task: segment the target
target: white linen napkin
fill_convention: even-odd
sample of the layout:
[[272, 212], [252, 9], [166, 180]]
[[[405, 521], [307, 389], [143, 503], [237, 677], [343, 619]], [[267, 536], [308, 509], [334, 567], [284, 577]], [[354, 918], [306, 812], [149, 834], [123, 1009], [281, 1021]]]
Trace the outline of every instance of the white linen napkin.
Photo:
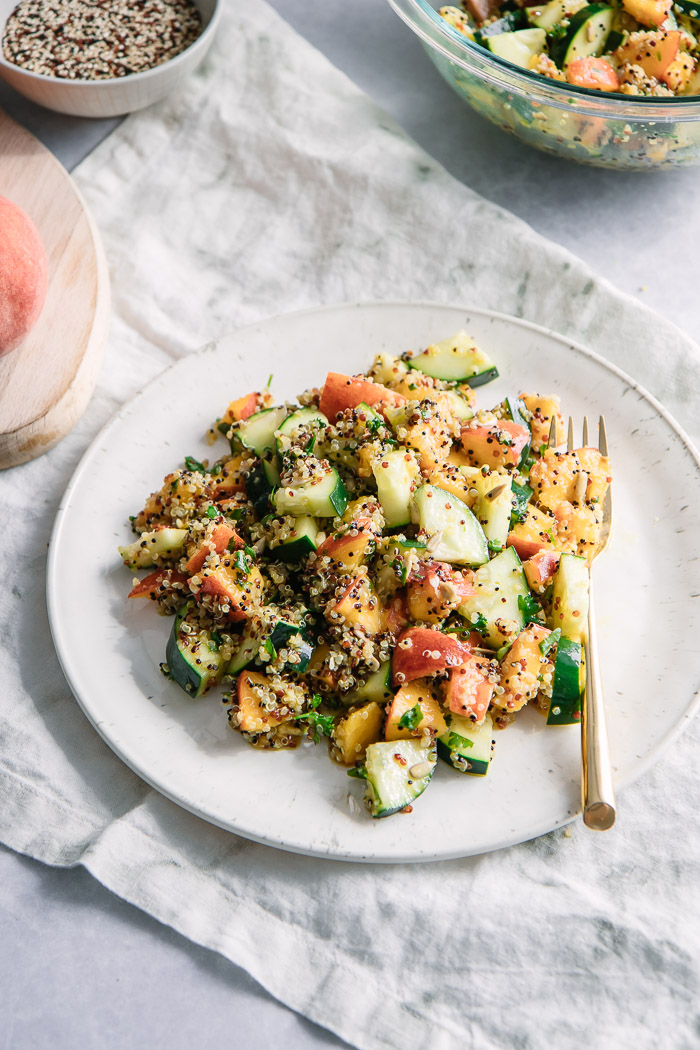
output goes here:
[[700, 795], [694, 761], [700, 733], [696, 723], [658, 766], [620, 796], [620, 825], [602, 837], [577, 825], [500, 853], [445, 864], [374, 867], [310, 859], [262, 847], [208, 825], [152, 791], [119, 762], [87, 722], [70, 694], [53, 651], [43, 602], [46, 547], [59, 498], [83, 450], [113, 410], [172, 360], [241, 324], [297, 307], [349, 300], [423, 298], [484, 306], [528, 318], [576, 338], [628, 370], [665, 402], [696, 437], [700, 357], [687, 336], [599, 279], [567, 252], [547, 242], [518, 220], [464, 188], [412, 143], [391, 120], [260, 1], [237, 0], [205, 65], [177, 95], [127, 121], [82, 164], [76, 176], [102, 232], [111, 268], [114, 313], [111, 339], [95, 398], [75, 431], [47, 456], [2, 475], [6, 530], [0, 563], [6, 584], [0, 596], [3, 687], [0, 703], [0, 836], [5, 843], [51, 865], [84, 865], [113, 892], [248, 970], [272, 995], [360, 1048], [568, 1048], [697, 1047], [700, 1025], [697, 992], [700, 973], [700, 851], [695, 824]]

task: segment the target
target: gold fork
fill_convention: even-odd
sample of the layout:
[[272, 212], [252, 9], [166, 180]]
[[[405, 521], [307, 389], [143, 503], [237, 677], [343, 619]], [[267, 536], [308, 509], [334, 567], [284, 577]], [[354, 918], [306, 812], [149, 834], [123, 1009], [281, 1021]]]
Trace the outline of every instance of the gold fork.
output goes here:
[[[591, 829], [602, 831], [612, 827], [616, 816], [614, 788], [598, 655], [593, 594], [591, 565], [589, 572], [589, 601], [587, 623], [584, 639], [586, 681], [582, 705], [582, 802], [584, 823]], [[609, 485], [604, 500], [601, 526], [592, 562], [608, 547], [612, 528], [612, 493]], [[598, 447], [603, 456], [609, 456], [604, 416], [599, 418]], [[567, 451], [574, 451], [573, 419], [568, 420]], [[582, 446], [587, 447], [589, 443], [588, 420], [583, 418]], [[553, 417], [549, 438], [550, 447], [556, 447], [556, 417]]]

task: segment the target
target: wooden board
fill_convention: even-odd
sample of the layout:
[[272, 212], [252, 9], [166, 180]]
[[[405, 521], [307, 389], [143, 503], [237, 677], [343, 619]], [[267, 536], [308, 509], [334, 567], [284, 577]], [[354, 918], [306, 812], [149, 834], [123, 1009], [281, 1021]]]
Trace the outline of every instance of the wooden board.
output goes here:
[[43, 311], [36, 326], [19, 348], [0, 358], [0, 469], [23, 463], [50, 449], [73, 427], [82, 414], [93, 391], [109, 325], [109, 283], [107, 267], [98, 232], [74, 183], [55, 157], [31, 135], [0, 111], [0, 194], [20, 205], [36, 223], [43, 240], [48, 260], [48, 292]]

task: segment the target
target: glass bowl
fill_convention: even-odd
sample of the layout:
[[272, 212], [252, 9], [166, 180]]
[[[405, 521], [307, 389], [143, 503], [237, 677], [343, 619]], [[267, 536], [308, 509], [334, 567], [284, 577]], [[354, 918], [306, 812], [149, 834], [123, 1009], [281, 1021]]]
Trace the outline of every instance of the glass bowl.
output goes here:
[[598, 167], [633, 170], [652, 170], [700, 162], [700, 97], [642, 98], [589, 90], [558, 82], [515, 66], [463, 37], [437, 14], [437, 7], [426, 0], [388, 0], [393, 9], [415, 31], [440, 73], [462, 99], [483, 116], [522, 141], [548, 153]]

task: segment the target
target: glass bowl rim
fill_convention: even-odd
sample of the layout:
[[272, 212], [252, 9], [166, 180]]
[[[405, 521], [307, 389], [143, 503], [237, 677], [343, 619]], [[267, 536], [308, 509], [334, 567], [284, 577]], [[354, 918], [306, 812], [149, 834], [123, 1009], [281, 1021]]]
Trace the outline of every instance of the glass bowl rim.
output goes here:
[[[660, 119], [664, 122], [673, 119], [683, 121], [700, 117], [700, 96], [645, 97], [600, 91], [556, 81], [529, 70], [520, 68], [468, 40], [444, 20], [427, 0], [387, 0], [391, 7], [426, 44], [466, 70], [474, 72], [474, 62], [493, 68], [493, 79], [509, 90], [532, 99], [536, 93], [542, 96], [541, 101], [569, 111], [577, 110], [591, 116], [590, 102], [596, 103], [595, 108], [609, 110], [605, 115], [616, 119], [649, 120]], [[609, 113], [611, 107], [627, 112]], [[674, 106], [677, 111], [674, 118], [670, 111]]]

